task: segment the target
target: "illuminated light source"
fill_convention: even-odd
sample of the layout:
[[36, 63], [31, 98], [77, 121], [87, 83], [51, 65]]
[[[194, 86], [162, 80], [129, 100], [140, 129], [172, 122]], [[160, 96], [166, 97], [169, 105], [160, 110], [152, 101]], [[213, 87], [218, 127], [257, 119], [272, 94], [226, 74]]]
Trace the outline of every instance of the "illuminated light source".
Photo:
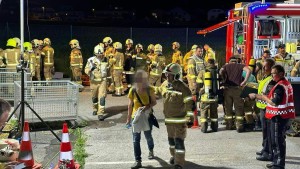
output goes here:
[[259, 9], [264, 9], [269, 7], [271, 5], [269, 4], [257, 4], [259, 5], [255, 5], [250, 7], [250, 11], [253, 11]]

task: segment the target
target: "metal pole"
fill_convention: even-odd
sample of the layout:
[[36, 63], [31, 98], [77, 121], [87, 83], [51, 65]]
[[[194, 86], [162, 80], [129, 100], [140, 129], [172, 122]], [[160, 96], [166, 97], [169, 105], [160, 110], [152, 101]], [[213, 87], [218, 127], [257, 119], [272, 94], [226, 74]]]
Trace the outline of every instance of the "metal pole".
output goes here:
[[132, 38], [133, 34], [133, 29], [134, 28], [130, 27], [130, 39], [134, 39]]
[[25, 118], [25, 108], [24, 99], [25, 101], [24, 92], [24, 72], [25, 74], [23, 67], [23, 63], [22, 63], [24, 60], [23, 55], [24, 47], [23, 49], [24, 37], [24, 0], [20, 0], [20, 34], [21, 46], [20, 50], [21, 62], [21, 114], [20, 112], [21, 120], [21, 130], [23, 130]]
[[72, 32], [73, 28], [71, 24], [70, 29], [70, 36], [71, 38], [69, 39], [73, 39], [72, 36], [73, 30]]
[[186, 29], [186, 46], [185, 53], [187, 53], [188, 49], [188, 37], [189, 31], [187, 27]]

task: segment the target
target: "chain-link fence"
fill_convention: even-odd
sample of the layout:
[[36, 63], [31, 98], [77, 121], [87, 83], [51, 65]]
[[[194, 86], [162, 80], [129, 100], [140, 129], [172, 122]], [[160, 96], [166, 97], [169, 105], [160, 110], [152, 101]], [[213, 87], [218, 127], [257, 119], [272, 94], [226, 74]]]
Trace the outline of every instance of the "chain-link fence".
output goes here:
[[[33, 39], [43, 39], [47, 37], [51, 39], [53, 47], [55, 51], [55, 63], [56, 71], [64, 72], [65, 75], [72, 75], [69, 66], [69, 60], [70, 50], [69, 41], [74, 38], [79, 40], [85, 63], [88, 58], [92, 56], [94, 46], [103, 40], [104, 37], [108, 36], [112, 38], [114, 42], [118, 41], [122, 43], [124, 48], [125, 40], [129, 38], [133, 39], [134, 45], [138, 43], [142, 44], [145, 50], [150, 43], [155, 44], [160, 43], [163, 47], [163, 53], [169, 62], [171, 60], [172, 52], [172, 42], [176, 41], [180, 43], [180, 49], [183, 54], [190, 50], [193, 44], [198, 44], [203, 45], [206, 43], [210, 45], [216, 52], [217, 59], [220, 65], [223, 65], [225, 61], [225, 53], [226, 29], [220, 29], [205, 36], [196, 34], [202, 28], [147, 28], [101, 27], [84, 26], [64, 25], [52, 25], [30, 24], [29, 26], [25, 26], [24, 31], [25, 36], [23, 41], [30, 41]], [[20, 29], [19, 24], [13, 23], [0, 23], [0, 48], [5, 48], [6, 42], [9, 38], [16, 37], [20, 37]]]

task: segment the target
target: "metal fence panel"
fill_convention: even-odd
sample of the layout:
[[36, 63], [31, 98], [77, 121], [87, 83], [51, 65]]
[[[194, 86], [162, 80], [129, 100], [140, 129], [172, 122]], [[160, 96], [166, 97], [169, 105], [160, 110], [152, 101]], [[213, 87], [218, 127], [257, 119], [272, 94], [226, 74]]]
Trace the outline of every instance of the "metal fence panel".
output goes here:
[[[79, 89], [78, 85], [70, 81], [34, 81], [32, 82], [25, 82], [24, 87], [24, 101], [28, 103], [33, 110], [45, 121], [55, 121], [72, 120], [76, 120], [78, 115], [78, 107]], [[40, 120], [28, 106], [25, 105], [25, 119], [30, 122], [40, 122]], [[16, 102], [20, 104], [21, 98], [21, 82], [15, 82], [15, 105], [14, 103], [15, 110], [18, 105]], [[20, 110], [21, 105], [16, 112], [19, 117]]]
[[[16, 69], [14, 69], [0, 68], [0, 97], [8, 101], [13, 101], [14, 99], [14, 81], [20, 81], [21, 79], [21, 72], [16, 72]], [[30, 73], [26, 73], [25, 80], [30, 80]]]

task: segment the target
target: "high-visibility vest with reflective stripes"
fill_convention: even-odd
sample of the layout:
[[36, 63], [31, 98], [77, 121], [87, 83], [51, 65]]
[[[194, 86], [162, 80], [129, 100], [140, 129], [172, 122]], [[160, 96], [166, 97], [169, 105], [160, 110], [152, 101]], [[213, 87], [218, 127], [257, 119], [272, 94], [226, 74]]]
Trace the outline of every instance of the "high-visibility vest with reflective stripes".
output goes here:
[[293, 89], [290, 83], [285, 79], [281, 80], [271, 89], [271, 90], [268, 96], [268, 98], [272, 99], [274, 95], [274, 92], [277, 86], [280, 85], [284, 87], [284, 95], [282, 101], [279, 105], [272, 106], [272, 105], [268, 103], [266, 108], [266, 112], [265, 116], [267, 119], [271, 119], [273, 117], [278, 115], [282, 117], [280, 118], [286, 119], [291, 118], [295, 118], [295, 111], [293, 95]]
[[[272, 79], [272, 77], [270, 74], [269, 76], [259, 82], [258, 90], [258, 94], [262, 94], [265, 93], [268, 86], [268, 85]], [[256, 105], [257, 107], [261, 109], [265, 109], [267, 105], [267, 103], [265, 101], [261, 100], [257, 100]]]

